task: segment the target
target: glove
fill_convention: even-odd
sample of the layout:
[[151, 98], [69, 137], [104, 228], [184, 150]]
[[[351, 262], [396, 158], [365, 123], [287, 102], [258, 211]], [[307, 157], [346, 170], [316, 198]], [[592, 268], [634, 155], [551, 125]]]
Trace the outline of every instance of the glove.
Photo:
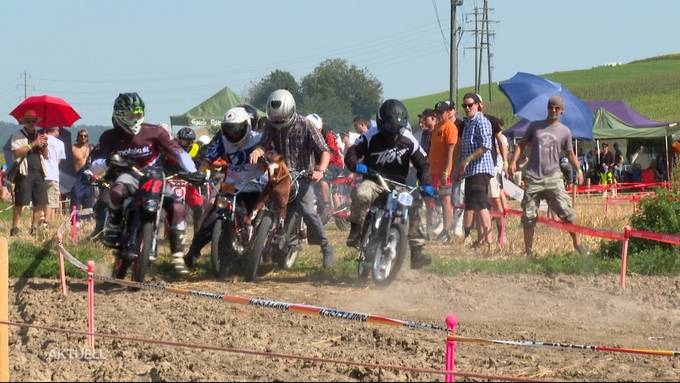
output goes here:
[[421, 192], [426, 196], [433, 198], [435, 197], [435, 190], [433, 186], [429, 184], [424, 184], [421, 188]]
[[367, 174], [368, 172], [368, 170], [367, 165], [363, 164], [364, 163], [360, 163], [355, 166], [355, 172], [361, 174]]
[[92, 171], [88, 169], [88, 170], [83, 171], [80, 178], [81, 183], [85, 185], [89, 185], [93, 183], [95, 179], [94, 175]]

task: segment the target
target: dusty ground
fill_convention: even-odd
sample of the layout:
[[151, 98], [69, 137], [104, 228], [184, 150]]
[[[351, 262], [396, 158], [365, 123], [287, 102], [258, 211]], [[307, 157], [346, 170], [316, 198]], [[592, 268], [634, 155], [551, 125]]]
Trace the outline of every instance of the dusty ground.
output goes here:
[[[199, 281], [181, 287], [328, 306], [410, 319], [441, 323], [448, 311], [459, 315], [459, 334], [497, 339], [532, 339], [548, 341], [614, 345], [644, 348], [680, 349], [680, 280], [631, 276], [627, 291], [618, 290], [615, 278], [560, 276], [495, 276], [472, 274], [443, 278], [428, 273], [405, 271], [397, 282], [385, 290], [319, 281], [295, 280], [284, 274], [271, 274], [258, 284]], [[444, 340], [440, 334], [315, 317], [151, 291], [131, 292], [117, 287], [98, 285], [96, 292], [96, 331], [246, 349], [441, 369], [444, 365]], [[57, 351], [84, 349], [86, 339], [32, 329], [23, 332], [12, 328], [10, 363], [11, 380], [285, 380], [442, 380], [439, 376], [300, 362], [97, 339], [97, 357], [103, 360], [59, 359]], [[457, 368], [471, 372], [563, 380], [680, 380], [680, 359], [591, 352], [461, 344], [457, 347]], [[46, 280], [13, 281], [10, 319], [85, 331], [85, 285], [73, 281], [68, 297], [61, 296], [56, 281]]]
[[[385, 291], [312, 275], [288, 272], [267, 274], [258, 284], [215, 282], [205, 278], [174, 285], [183, 288], [318, 305], [442, 324], [447, 313], [458, 314], [460, 335], [496, 339], [520, 339], [658, 349], [680, 350], [680, 278], [629, 276], [627, 290], [619, 290], [617, 275], [591, 276], [494, 275], [466, 273], [444, 278], [430, 273], [402, 270], [397, 281]], [[96, 329], [100, 332], [271, 352], [438, 369], [443, 369], [445, 345], [442, 334], [336, 320], [151, 291], [132, 292], [115, 286], [96, 285]], [[98, 339], [96, 360], [80, 357], [87, 343], [84, 338], [35, 330], [22, 331], [12, 328], [10, 363], [12, 380], [77, 380], [81, 381], [142, 380], [280, 380], [284, 381], [309, 380], [371, 381], [384, 380], [444, 380], [442, 376], [302, 362]], [[459, 344], [457, 348], [457, 369], [484, 374], [563, 380], [657, 380], [680, 381], [680, 359], [572, 350], [536, 349], [497, 345]], [[55, 280], [14, 280], [10, 298], [12, 320], [86, 331], [85, 284], [73, 280], [69, 296], [62, 296]], [[614, 207], [607, 218], [602, 215], [602, 200], [595, 198], [579, 203], [579, 220], [587, 226], [620, 229], [632, 211], [630, 206]], [[543, 227], [537, 231], [536, 248], [540, 254], [569, 251], [571, 245], [567, 234]], [[494, 253], [493, 258], [517, 257], [522, 252], [521, 231], [516, 220], [509, 222], [508, 247]], [[459, 246], [430, 244], [427, 252], [442, 257], [476, 257]], [[346, 233], [329, 230], [332, 243], [343, 243]], [[596, 249], [598, 239], [585, 239], [589, 249]], [[338, 256], [348, 256], [341, 246], [335, 250]], [[318, 248], [312, 248], [314, 262], [318, 262]]]

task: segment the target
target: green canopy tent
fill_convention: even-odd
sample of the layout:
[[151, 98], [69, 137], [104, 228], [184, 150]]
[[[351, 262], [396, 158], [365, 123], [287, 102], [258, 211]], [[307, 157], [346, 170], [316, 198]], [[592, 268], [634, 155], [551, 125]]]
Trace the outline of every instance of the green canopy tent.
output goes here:
[[220, 127], [220, 121], [226, 111], [231, 108], [244, 103], [242, 99], [227, 86], [209, 98], [182, 115], [171, 116], [171, 128], [175, 126], [198, 126], [210, 128], [211, 127]]
[[595, 113], [593, 123], [593, 137], [596, 141], [599, 150], [599, 140], [640, 138], [647, 139], [664, 137], [666, 146], [666, 165], [669, 176], [671, 175], [670, 168], [668, 140], [669, 136], [680, 133], [680, 128], [677, 123], [670, 123], [664, 126], [656, 127], [635, 127], [627, 124], [603, 108], [599, 108]]

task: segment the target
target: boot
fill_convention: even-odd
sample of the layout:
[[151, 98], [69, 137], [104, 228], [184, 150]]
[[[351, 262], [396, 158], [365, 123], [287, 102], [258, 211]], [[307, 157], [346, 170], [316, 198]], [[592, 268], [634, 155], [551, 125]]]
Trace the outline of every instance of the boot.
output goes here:
[[189, 273], [189, 271], [186, 265], [184, 257], [184, 246], [185, 226], [182, 222], [181, 224], [174, 226], [169, 229], [169, 237], [170, 247], [172, 255], [172, 262], [174, 266], [175, 270], [178, 274], [185, 275]]
[[108, 220], [105, 225], [103, 230], [102, 243], [106, 246], [110, 248], [118, 248], [120, 240], [120, 236], [122, 231], [121, 223], [122, 217], [122, 209], [115, 209], [117, 210], [109, 209], [109, 216]]
[[412, 247], [411, 250], [411, 269], [419, 269], [424, 266], [428, 265], [432, 263], [431, 257], [422, 254], [422, 247]]
[[356, 223], [351, 223], [351, 226], [349, 235], [347, 239], [346, 244], [348, 247], [353, 247], [357, 248], [360, 246], [361, 234], [361, 225]]

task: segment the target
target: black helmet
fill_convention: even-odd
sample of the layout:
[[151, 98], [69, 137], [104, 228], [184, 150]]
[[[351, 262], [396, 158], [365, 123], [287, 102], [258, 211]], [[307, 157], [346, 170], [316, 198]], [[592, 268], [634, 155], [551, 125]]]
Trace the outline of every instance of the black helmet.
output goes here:
[[190, 141], [192, 142], [196, 140], [196, 135], [194, 131], [190, 128], [189, 127], [185, 127], [181, 129], [180, 129], [177, 134], [177, 139], [180, 140], [185, 140]]
[[377, 127], [380, 133], [385, 136], [397, 139], [403, 129], [407, 128], [408, 124], [408, 113], [406, 108], [403, 103], [398, 100], [392, 99], [388, 99], [382, 103], [378, 111], [376, 118]]

